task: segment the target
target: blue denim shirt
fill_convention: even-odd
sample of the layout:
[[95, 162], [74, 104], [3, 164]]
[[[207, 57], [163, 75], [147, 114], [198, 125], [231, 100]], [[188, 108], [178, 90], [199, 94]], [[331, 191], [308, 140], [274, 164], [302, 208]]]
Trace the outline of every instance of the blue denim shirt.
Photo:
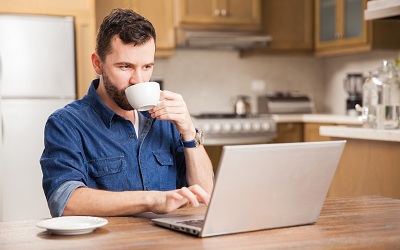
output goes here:
[[49, 117], [45, 127], [45, 147], [40, 161], [43, 174], [43, 188], [52, 216], [61, 216], [63, 211], [70, 196], [75, 189], [82, 186], [98, 189], [115, 191], [136, 190], [171, 190], [187, 186], [185, 161], [183, 150], [176, 127], [168, 121], [161, 121], [151, 118], [148, 112], [139, 112], [139, 135], [136, 134], [132, 123], [109, 109], [101, 100], [96, 91], [100, 80], [94, 80], [91, 85], [86, 96], [74, 102], [55, 112]]

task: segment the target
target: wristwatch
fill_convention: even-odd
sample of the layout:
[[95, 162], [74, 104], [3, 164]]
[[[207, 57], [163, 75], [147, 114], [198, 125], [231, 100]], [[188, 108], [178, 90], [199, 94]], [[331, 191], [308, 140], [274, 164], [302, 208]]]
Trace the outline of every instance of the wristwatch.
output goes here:
[[182, 137], [182, 135], [180, 135], [180, 140], [183, 146], [183, 147], [188, 148], [196, 148], [203, 144], [204, 140], [204, 135], [202, 130], [196, 128], [196, 134], [194, 139], [190, 141], [185, 141]]

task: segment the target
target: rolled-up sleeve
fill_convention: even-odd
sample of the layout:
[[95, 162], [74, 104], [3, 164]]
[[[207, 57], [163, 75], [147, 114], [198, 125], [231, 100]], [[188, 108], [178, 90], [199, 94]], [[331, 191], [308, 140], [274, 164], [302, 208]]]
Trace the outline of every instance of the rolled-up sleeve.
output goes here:
[[87, 186], [83, 183], [78, 181], [68, 181], [63, 184], [54, 191], [48, 200], [48, 204], [50, 211], [52, 217], [57, 217], [61, 216], [70, 197], [74, 190], [80, 187], [85, 187]]

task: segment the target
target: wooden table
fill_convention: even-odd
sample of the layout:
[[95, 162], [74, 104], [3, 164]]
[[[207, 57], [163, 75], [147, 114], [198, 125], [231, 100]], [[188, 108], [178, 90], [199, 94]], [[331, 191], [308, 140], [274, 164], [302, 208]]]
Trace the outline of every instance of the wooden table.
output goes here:
[[[36, 221], [21, 221], [0, 223], [0, 250], [17, 249], [165, 249], [279, 249], [285, 248], [318, 249], [336, 248], [345, 249], [400, 249], [400, 200], [375, 196], [365, 196], [363, 197], [339, 197], [327, 198], [320, 217], [316, 224], [303, 226], [260, 231], [207, 238], [202, 239], [156, 226], [149, 219], [156, 215], [148, 213], [135, 217], [122, 217], [106, 218], [110, 221], [106, 226], [96, 229], [93, 233], [77, 236], [59, 236], [50, 234], [46, 231], [36, 227]], [[203, 211], [204, 207], [194, 209], [190, 208], [180, 209], [177, 213], [186, 214]]]

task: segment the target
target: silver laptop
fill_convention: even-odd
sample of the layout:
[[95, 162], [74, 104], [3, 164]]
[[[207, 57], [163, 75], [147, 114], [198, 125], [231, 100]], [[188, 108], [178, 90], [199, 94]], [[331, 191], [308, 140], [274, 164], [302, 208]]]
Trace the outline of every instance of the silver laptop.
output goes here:
[[327, 141], [321, 142], [291, 143], [224, 146], [220, 160], [214, 188], [210, 202], [205, 215], [177, 216], [171, 215], [166, 217], [151, 219], [155, 224], [201, 237], [205, 237], [251, 231], [309, 224], [315, 223], [319, 216], [325, 199], [343, 150], [346, 141]]

